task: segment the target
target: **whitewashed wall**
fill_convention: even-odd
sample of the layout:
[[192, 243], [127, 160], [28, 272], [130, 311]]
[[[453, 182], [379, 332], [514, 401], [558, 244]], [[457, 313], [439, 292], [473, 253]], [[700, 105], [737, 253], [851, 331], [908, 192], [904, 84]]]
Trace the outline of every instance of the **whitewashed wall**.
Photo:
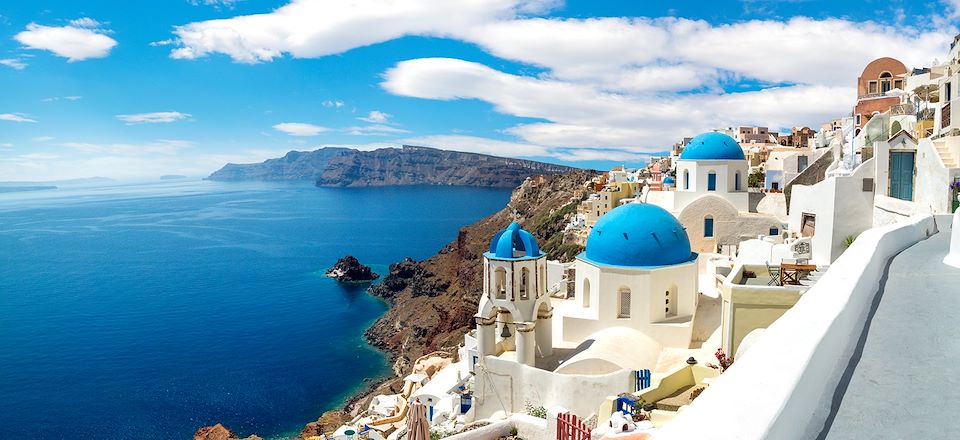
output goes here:
[[514, 361], [487, 356], [484, 360], [475, 377], [475, 402], [477, 406], [476, 415], [478, 419], [487, 418], [499, 411], [510, 413], [525, 411], [525, 404], [548, 407], [560, 406], [568, 409], [582, 418], [597, 412], [601, 403], [609, 396], [631, 391], [635, 385], [632, 371], [623, 370], [605, 375], [588, 375], [560, 374], [520, 364]]
[[737, 362], [668, 425], [658, 432], [654, 439], [661, 440], [707, 438], [718, 439], [777, 439], [816, 438], [827, 417], [831, 400], [842, 373], [848, 363], [864, 325], [870, 305], [876, 294], [885, 266], [891, 257], [935, 232], [936, 226], [930, 215], [867, 231], [834, 264], [818, 283], [807, 292], [794, 307], [767, 329], [751, 347], [749, 356]]

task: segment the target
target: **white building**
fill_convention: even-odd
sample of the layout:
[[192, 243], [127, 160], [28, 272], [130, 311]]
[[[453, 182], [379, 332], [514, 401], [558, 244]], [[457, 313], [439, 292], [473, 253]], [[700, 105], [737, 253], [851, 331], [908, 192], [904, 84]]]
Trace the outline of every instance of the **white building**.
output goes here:
[[476, 317], [477, 329], [467, 336], [461, 355], [468, 357], [467, 368], [472, 362], [474, 337], [478, 361], [474, 368], [473, 391], [477, 418], [489, 417], [498, 412], [510, 413], [522, 411], [526, 405], [550, 407], [561, 406], [582, 415], [592, 413], [609, 396], [636, 389], [635, 371], [655, 368], [664, 348], [689, 349], [698, 299], [698, 254], [692, 252], [685, 229], [673, 215], [656, 205], [633, 203], [615, 208], [599, 220], [587, 239], [586, 251], [576, 258], [575, 296], [564, 299], [548, 297], [540, 278], [547, 263], [534, 238], [515, 223], [493, 238], [489, 251], [484, 256], [484, 291]]
[[709, 132], [697, 136], [690, 140], [677, 160], [675, 191], [651, 191], [647, 193], [646, 202], [660, 206], [675, 215], [685, 227], [693, 250], [699, 252], [711, 252], [734, 250], [741, 241], [763, 235], [777, 235], [783, 228], [783, 222], [774, 215], [750, 211], [750, 194], [747, 188], [749, 165], [739, 144], [732, 137], [716, 132]]
[[697, 253], [691, 253], [689, 240], [683, 227], [673, 215], [661, 208], [651, 204], [633, 203], [616, 208], [600, 219], [589, 235], [585, 252], [577, 257], [575, 302], [564, 306], [558, 317], [562, 322], [560, 338], [566, 343], [579, 343], [594, 333], [612, 327], [626, 327], [640, 331], [658, 342], [663, 346], [684, 348], [689, 346], [691, 329], [690, 325], [696, 307], [697, 289]]

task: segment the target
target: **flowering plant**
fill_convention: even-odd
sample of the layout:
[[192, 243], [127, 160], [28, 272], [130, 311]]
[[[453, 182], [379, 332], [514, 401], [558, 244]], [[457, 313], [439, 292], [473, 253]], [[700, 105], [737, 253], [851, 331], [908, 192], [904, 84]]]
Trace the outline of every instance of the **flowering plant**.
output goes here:
[[956, 191], [960, 191], [960, 180], [956, 180], [958, 181], [954, 181], [949, 184], [949, 189]]

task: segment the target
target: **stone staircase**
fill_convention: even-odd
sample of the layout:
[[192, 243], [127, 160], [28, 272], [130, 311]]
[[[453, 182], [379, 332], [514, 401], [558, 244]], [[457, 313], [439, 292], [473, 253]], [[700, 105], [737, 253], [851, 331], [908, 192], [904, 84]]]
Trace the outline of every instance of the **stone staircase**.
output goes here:
[[960, 167], [958, 165], [957, 158], [954, 158], [947, 147], [945, 142], [935, 142], [933, 143], [935, 148], [946, 168], [951, 169]]
[[830, 266], [828, 265], [820, 265], [816, 270], [808, 274], [806, 278], [804, 278], [799, 281], [802, 286], [810, 287], [817, 283], [822, 276], [826, 273]]

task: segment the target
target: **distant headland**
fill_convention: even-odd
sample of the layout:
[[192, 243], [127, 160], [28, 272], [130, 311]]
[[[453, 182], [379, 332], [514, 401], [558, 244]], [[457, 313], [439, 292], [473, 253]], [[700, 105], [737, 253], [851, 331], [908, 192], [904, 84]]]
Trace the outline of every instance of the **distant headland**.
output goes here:
[[311, 181], [322, 187], [359, 187], [409, 185], [449, 185], [510, 188], [518, 186], [528, 177], [538, 175], [554, 175], [576, 170], [571, 167], [528, 160], [405, 145], [400, 148], [384, 148], [371, 151], [362, 151], [348, 148], [328, 147], [308, 152], [291, 151], [281, 158], [272, 159], [256, 164], [228, 164], [208, 177], [210, 181]]

